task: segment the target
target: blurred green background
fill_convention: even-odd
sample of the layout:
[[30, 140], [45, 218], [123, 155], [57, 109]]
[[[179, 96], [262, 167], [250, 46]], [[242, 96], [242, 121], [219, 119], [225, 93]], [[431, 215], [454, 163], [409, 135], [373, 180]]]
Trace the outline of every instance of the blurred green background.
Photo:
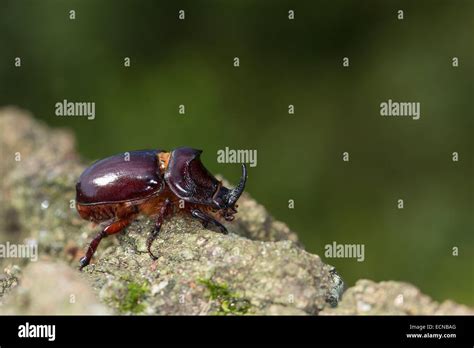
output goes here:
[[[185, 145], [204, 149], [203, 162], [213, 173], [221, 173], [235, 183], [240, 173], [239, 165], [216, 163], [217, 149], [258, 149], [258, 166], [250, 169], [247, 191], [299, 234], [306, 248], [336, 266], [349, 286], [360, 278], [409, 281], [439, 301], [448, 298], [474, 305], [473, 160], [474, 1], [334, 1], [164, 1], [12, 1], [0, 0], [0, 105], [16, 105], [30, 110], [40, 119], [53, 126], [72, 128], [77, 136], [79, 150], [86, 159], [93, 160], [127, 150], [146, 148], [168, 148]], [[380, 117], [379, 104], [388, 100], [421, 102], [421, 119]], [[96, 102], [96, 119], [55, 116], [55, 104], [63, 100]], [[324, 246], [331, 242], [365, 244], [365, 260], [324, 258]], [[342, 57], [350, 57], [350, 68], [342, 68]], [[14, 57], [22, 57], [22, 68], [14, 68]], [[459, 57], [460, 67], [452, 68], [451, 57]], [[342, 162], [342, 152], [350, 152], [350, 162]], [[123, 67], [124, 57], [131, 57], [131, 68]], [[459, 152], [460, 162], [451, 162], [453, 151]], [[399, 197], [406, 202], [403, 210], [396, 209]], [[179, 9], [185, 9], [186, 20], [178, 20]], [[233, 68], [233, 57], [240, 57], [240, 68]], [[177, 113], [180, 103], [186, 106], [186, 115]], [[404, 10], [405, 20], [397, 20], [398, 9]], [[288, 104], [295, 105], [295, 115], [288, 115]], [[287, 18], [289, 9], [295, 10], [295, 21]], [[69, 10], [76, 10], [76, 20], [69, 20]], [[288, 209], [288, 199], [295, 200], [295, 209]], [[451, 256], [454, 247], [459, 247], [459, 257]]]

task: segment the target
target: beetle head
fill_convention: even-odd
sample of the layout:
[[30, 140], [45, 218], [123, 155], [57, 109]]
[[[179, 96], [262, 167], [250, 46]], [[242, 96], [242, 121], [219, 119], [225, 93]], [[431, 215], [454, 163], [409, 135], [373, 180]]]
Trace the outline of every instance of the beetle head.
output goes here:
[[224, 186], [220, 186], [213, 198], [213, 203], [216, 205], [220, 212], [220, 215], [226, 220], [231, 222], [234, 218], [233, 214], [237, 213], [236, 207], [238, 207], [236, 204], [237, 200], [239, 199], [245, 188], [247, 177], [247, 170], [245, 164], [242, 164], [242, 175], [239, 183], [236, 187], [232, 189], [228, 189]]

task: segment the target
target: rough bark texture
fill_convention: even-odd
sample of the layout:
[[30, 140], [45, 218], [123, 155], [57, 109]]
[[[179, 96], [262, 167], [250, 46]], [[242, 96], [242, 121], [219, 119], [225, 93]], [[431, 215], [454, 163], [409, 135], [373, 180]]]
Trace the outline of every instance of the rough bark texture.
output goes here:
[[[343, 288], [342, 280], [332, 267], [322, 262], [319, 256], [305, 252], [296, 236], [284, 223], [274, 220], [267, 211], [246, 193], [241, 197], [237, 221], [227, 226], [231, 234], [225, 235], [204, 229], [198, 222], [178, 215], [166, 223], [154, 244], [153, 251], [160, 257], [154, 262], [146, 252], [145, 240], [153, 224], [148, 218], [140, 218], [120, 234], [103, 240], [91, 265], [82, 272], [77, 271], [79, 257], [99, 228], [80, 219], [74, 207], [75, 182], [85, 166], [75, 151], [74, 136], [67, 131], [51, 129], [33, 119], [28, 113], [14, 108], [0, 109], [0, 176], [0, 243], [38, 243], [39, 260], [35, 262], [27, 259], [0, 259], [0, 265], [4, 272], [0, 276], [0, 313], [43, 314], [96, 314], [100, 313], [149, 314], [384, 314], [474, 313], [470, 308], [451, 303], [439, 305], [410, 285], [396, 282], [373, 283], [369, 281], [361, 281], [347, 291], [341, 304], [337, 307]], [[400, 294], [404, 295], [404, 302], [400, 305]]]

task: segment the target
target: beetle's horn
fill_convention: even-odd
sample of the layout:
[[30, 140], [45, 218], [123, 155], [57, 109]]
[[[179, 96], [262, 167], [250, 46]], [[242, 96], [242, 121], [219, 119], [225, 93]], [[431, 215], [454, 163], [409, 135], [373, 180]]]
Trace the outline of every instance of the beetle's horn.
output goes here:
[[243, 162], [242, 165], [242, 175], [239, 183], [234, 189], [230, 190], [227, 196], [227, 206], [232, 207], [240, 197], [244, 190], [247, 178], [247, 170], [246, 166]]

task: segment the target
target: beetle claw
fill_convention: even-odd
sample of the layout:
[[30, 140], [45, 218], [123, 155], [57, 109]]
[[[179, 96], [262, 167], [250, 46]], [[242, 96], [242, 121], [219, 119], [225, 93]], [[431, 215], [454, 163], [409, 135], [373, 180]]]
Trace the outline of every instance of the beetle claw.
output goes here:
[[158, 257], [154, 255], [151, 251], [152, 250], [148, 250], [148, 253], [153, 261], [155, 261], [159, 258]]
[[83, 256], [79, 261], [80, 266], [79, 270], [81, 270], [88, 265], [89, 265], [90, 260], [88, 260], [86, 256]]
[[156, 260], [159, 258], [153, 254], [151, 250], [151, 249], [153, 242], [157, 236], [159, 231], [159, 227], [157, 228], [155, 228], [155, 229], [149, 236], [147, 240], [147, 251], [150, 256], [152, 260]]

